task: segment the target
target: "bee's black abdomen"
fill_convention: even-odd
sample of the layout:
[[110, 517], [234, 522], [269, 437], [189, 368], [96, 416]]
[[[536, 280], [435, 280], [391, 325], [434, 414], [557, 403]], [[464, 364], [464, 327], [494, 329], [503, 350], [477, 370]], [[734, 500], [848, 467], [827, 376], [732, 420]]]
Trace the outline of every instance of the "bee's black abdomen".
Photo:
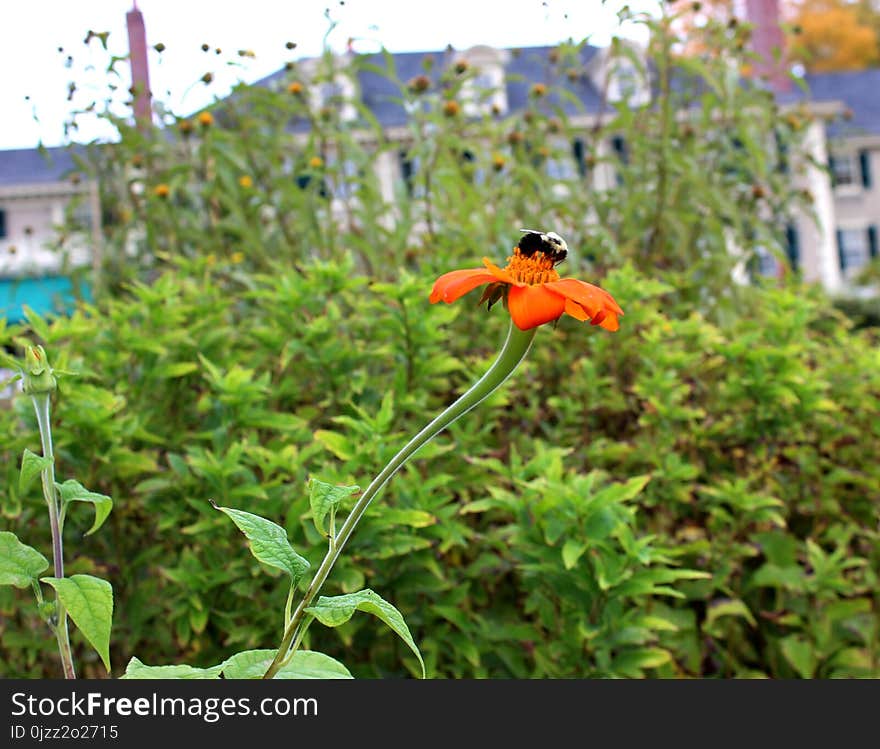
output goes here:
[[540, 251], [544, 252], [549, 249], [542, 234], [533, 232], [525, 233], [518, 244], [521, 254], [529, 257]]

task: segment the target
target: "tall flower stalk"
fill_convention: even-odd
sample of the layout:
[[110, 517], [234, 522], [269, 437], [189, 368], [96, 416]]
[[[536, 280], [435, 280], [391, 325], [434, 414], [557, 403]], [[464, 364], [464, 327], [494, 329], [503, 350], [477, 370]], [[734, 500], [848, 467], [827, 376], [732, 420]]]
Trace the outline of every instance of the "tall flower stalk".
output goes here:
[[364, 491], [338, 531], [330, 536], [329, 549], [302, 598], [291, 616], [274, 659], [263, 677], [270, 680], [288, 660], [299, 645], [308, 625], [307, 610], [321, 589], [347, 542], [372, 501], [392, 477], [418, 450], [455, 421], [482, 402], [509, 378], [529, 351], [537, 329], [521, 330], [511, 321], [506, 338], [496, 360], [486, 373], [461, 396], [421, 430], [394, 456]]
[[[43, 495], [48, 507], [52, 540], [54, 578], [64, 578], [63, 533], [65, 510], [56, 488], [50, 414], [51, 393], [55, 391], [57, 384], [42, 346], [31, 346], [26, 350], [25, 367], [22, 373], [24, 392], [31, 398], [35, 411], [41, 439], [42, 453], [45, 464], [41, 471], [41, 479]], [[55, 609], [49, 620], [56, 636], [65, 679], [76, 679], [68, 629], [68, 615], [61, 598], [56, 594]]]

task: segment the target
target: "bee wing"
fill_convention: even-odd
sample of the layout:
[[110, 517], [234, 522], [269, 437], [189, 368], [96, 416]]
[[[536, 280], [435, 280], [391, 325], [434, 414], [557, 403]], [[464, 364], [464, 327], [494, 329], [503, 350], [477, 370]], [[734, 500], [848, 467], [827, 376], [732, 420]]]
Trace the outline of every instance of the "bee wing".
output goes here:
[[522, 228], [518, 230], [523, 233], [538, 234], [543, 236], [544, 232], [537, 230]]

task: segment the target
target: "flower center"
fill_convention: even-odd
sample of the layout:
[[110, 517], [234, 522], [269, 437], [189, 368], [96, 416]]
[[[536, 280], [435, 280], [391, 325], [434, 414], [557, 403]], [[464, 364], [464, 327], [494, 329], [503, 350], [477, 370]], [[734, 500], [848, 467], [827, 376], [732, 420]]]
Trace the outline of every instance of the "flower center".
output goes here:
[[538, 251], [528, 256], [522, 254], [519, 247], [515, 247], [513, 255], [508, 258], [508, 264], [504, 270], [510, 274], [518, 284], [536, 285], [559, 280], [559, 275], [554, 268], [554, 261], [543, 252]]

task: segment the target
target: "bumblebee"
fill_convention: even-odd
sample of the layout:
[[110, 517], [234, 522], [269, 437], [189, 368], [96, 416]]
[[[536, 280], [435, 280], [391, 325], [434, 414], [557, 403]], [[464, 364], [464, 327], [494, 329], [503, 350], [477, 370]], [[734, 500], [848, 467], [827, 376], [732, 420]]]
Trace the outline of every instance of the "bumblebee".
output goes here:
[[566, 257], [568, 253], [567, 245], [564, 239], [554, 232], [546, 232], [528, 229], [520, 229], [524, 234], [517, 245], [521, 254], [529, 258], [536, 253], [541, 252], [552, 261], [554, 265], [561, 263]]

